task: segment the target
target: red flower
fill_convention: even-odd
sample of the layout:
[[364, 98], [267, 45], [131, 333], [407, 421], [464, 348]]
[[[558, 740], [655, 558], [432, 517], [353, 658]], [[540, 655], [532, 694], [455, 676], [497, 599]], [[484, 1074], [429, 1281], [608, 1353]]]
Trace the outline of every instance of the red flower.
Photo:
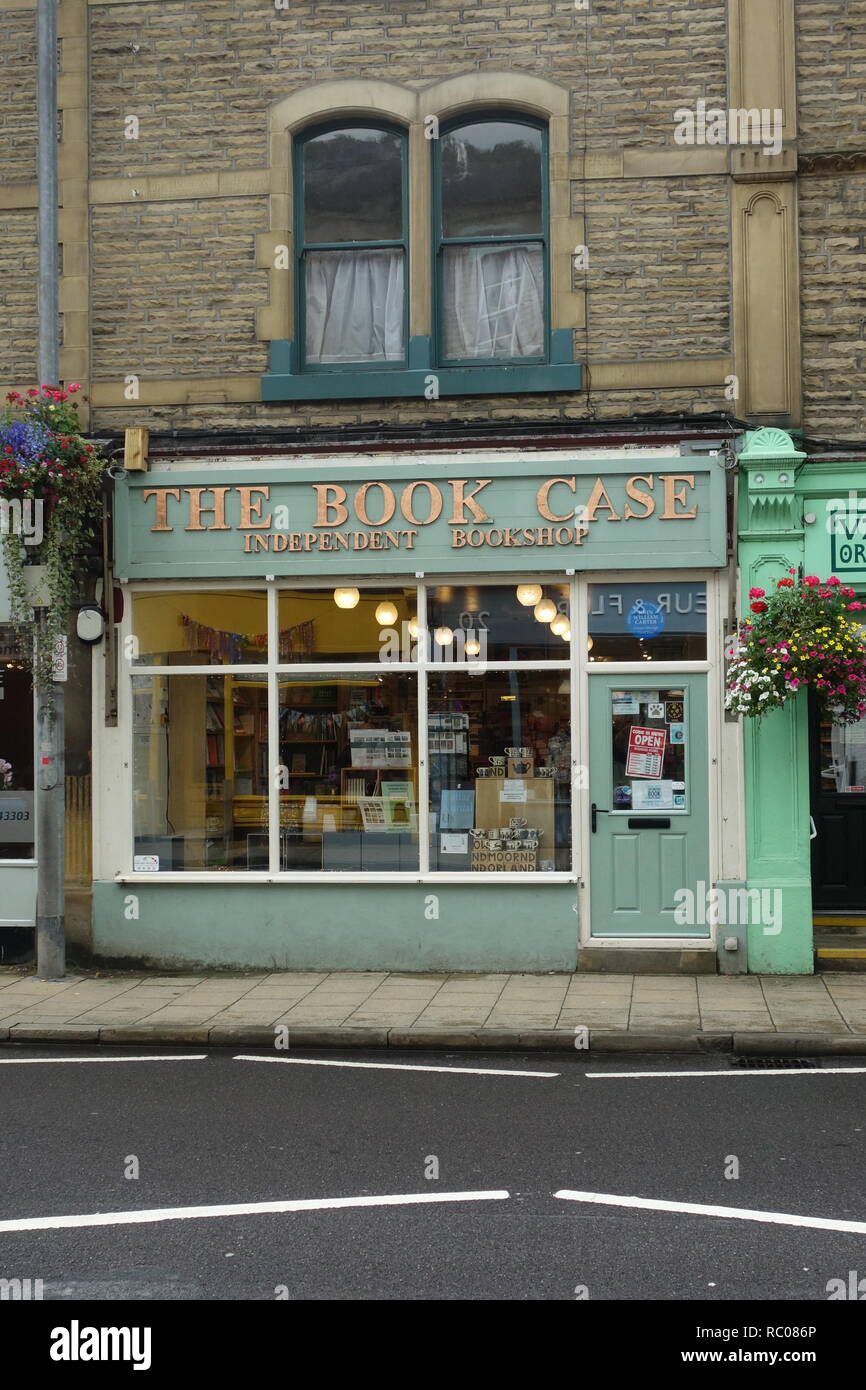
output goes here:
[[810, 587], [814, 587], [821, 584], [821, 580], [815, 575], [809, 575], [804, 577], [803, 584]]
[[826, 579], [825, 584], [828, 586], [839, 586], [841, 583], [840, 579], [834, 575], [832, 575]]
[[788, 577], [784, 577], [777, 581], [777, 587], [782, 588], [793, 587], [793, 580]]
[[35, 388], [29, 388], [27, 392], [28, 397], [35, 397], [39, 395], [39, 391]]
[[759, 599], [765, 597], [765, 590], [754, 586], [749, 592], [749, 599]]
[[761, 601], [756, 601], [751, 603], [750, 608], [753, 613], [761, 614], [767, 611], [768, 605]]

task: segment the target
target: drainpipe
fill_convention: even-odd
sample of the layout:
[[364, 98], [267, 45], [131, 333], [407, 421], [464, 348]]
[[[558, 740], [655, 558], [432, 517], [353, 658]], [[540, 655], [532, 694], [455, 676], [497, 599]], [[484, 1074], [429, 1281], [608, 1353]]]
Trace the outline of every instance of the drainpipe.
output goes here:
[[[36, 924], [37, 978], [51, 980], [65, 977], [64, 885], [65, 745], [64, 686], [55, 680], [52, 703], [44, 685], [36, 690], [37, 903]], [[59, 385], [59, 341], [57, 140], [57, 0], [37, 0], [38, 212], [38, 306], [39, 324], [38, 367], [40, 384]], [[37, 642], [42, 638], [45, 615], [37, 612]]]

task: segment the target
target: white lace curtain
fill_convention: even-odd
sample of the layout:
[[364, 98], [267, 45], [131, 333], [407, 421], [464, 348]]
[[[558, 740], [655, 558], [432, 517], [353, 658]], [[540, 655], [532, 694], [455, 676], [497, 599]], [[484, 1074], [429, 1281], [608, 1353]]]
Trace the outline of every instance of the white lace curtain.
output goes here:
[[306, 362], [314, 364], [330, 364], [401, 360], [405, 356], [404, 333], [404, 277], [403, 252], [399, 247], [361, 250], [350, 249], [309, 252], [306, 258]]
[[[538, 245], [480, 246], [448, 246], [443, 260], [443, 344], [445, 356], [452, 359], [541, 357], [544, 350], [544, 282], [542, 249]], [[404, 262], [401, 248], [354, 249], [309, 252], [306, 258], [306, 361], [314, 365], [404, 360], [405, 354], [404, 325]]]
[[452, 359], [533, 357], [544, 355], [544, 294], [542, 247], [530, 244], [502, 246], [452, 246], [445, 249], [443, 271], [443, 323], [445, 356]]

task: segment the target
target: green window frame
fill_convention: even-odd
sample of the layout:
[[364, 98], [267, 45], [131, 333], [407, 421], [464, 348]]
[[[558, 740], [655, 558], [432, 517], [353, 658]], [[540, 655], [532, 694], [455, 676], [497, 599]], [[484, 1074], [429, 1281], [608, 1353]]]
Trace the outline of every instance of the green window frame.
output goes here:
[[[301, 132], [295, 137], [293, 174], [295, 255], [294, 264], [295, 321], [297, 326], [298, 366], [302, 374], [340, 374], [389, 370], [404, 370], [408, 365], [409, 342], [408, 135], [406, 129], [392, 123], [371, 118], [349, 118], [320, 123]], [[354, 251], [399, 248], [403, 255], [402, 356], [395, 358], [380, 358], [373, 361], [347, 360], [331, 363], [307, 362], [307, 345], [306, 267], [311, 252]], [[399, 137], [401, 153], [401, 236], [392, 239], [327, 241], [310, 241], [306, 240], [304, 171], [306, 146], [313, 140], [325, 134], [352, 129], [363, 129], [381, 131]]]
[[[440, 367], [471, 368], [543, 365], [551, 361], [551, 314], [549, 258], [549, 150], [547, 122], [507, 108], [494, 108], [480, 112], [467, 112], [442, 125], [440, 138], [434, 142], [432, 173], [433, 246], [434, 266], [433, 285], [435, 337], [434, 343], [435, 361]], [[493, 356], [452, 357], [445, 353], [443, 326], [444, 294], [444, 260], [449, 246], [507, 246], [516, 244], [540, 245], [542, 256], [543, 291], [542, 299], [543, 325], [542, 351], [539, 355], [515, 357]], [[446, 236], [444, 226], [442, 149], [444, 138], [463, 127], [486, 123], [524, 126], [539, 132], [541, 136], [540, 170], [541, 174], [541, 228], [538, 233], [482, 236]]]

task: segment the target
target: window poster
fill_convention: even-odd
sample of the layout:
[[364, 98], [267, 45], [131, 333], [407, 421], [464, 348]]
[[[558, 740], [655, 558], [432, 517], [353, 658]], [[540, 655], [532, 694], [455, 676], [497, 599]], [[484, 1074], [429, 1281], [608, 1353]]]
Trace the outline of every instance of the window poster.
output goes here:
[[440, 817], [440, 831], [449, 831], [470, 830], [474, 824], [475, 790], [463, 790], [443, 789], [441, 794]]
[[632, 789], [632, 805], [634, 810], [644, 811], [673, 809], [675, 805], [672, 780], [648, 780], [634, 782]]
[[667, 733], [665, 729], [649, 728], [634, 726], [630, 729], [626, 765], [626, 777], [641, 777], [656, 780], [660, 778], [667, 740]]

